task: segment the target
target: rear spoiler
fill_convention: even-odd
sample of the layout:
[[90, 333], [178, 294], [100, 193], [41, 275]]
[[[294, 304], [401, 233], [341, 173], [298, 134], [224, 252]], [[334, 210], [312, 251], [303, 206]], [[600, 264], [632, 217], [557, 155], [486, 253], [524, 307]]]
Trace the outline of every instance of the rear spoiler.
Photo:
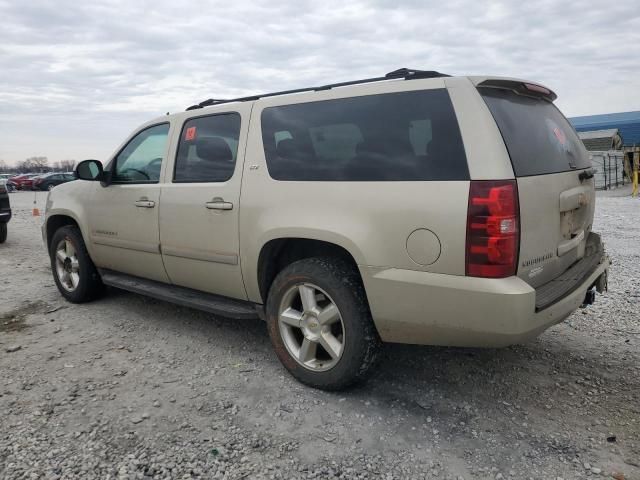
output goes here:
[[541, 85], [529, 82], [519, 80], [497, 79], [487, 79], [477, 84], [477, 88], [493, 88], [513, 91], [516, 94], [539, 98], [552, 102], [557, 99], [557, 95], [550, 89]]

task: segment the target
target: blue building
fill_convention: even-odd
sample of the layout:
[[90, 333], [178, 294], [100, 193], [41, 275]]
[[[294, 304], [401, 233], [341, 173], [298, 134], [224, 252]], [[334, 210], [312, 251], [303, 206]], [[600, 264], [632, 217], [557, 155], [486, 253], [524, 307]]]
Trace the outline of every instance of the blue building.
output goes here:
[[[593, 142], [595, 137], [600, 137], [603, 131], [616, 131], [622, 138], [622, 146], [618, 151], [622, 150], [623, 183], [625, 178], [632, 179], [632, 171], [640, 169], [640, 111], [633, 111], [568, 118], [579, 133], [583, 142], [588, 150], [593, 146], [588, 144]], [[604, 188], [608, 188], [607, 179], [611, 182], [612, 174], [604, 174]], [[603, 164], [604, 172], [611, 166], [605, 161]], [[618, 170], [616, 166], [616, 186]], [[616, 148], [619, 143], [611, 148]]]
[[623, 150], [628, 150], [628, 147], [640, 146], [640, 111], [633, 111], [631, 112], [626, 112], [574, 117], [569, 119], [578, 132], [612, 129], [618, 129], [618, 132], [622, 138], [623, 146]]

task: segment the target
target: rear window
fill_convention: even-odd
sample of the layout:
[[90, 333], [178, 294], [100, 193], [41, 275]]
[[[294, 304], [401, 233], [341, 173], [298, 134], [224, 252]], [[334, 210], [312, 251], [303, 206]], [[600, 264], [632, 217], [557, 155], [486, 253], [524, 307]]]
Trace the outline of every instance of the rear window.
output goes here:
[[469, 176], [463, 144], [451, 101], [446, 89], [437, 89], [356, 97], [266, 108], [261, 116], [263, 141], [269, 174], [277, 180], [318, 181], [415, 181], [438, 180], [467, 180]]
[[555, 173], [591, 167], [588, 155], [574, 129], [558, 109], [551, 103], [545, 100], [516, 94], [510, 91], [492, 88], [480, 88], [479, 91], [490, 110], [499, 128], [509, 153], [515, 174], [519, 177]]

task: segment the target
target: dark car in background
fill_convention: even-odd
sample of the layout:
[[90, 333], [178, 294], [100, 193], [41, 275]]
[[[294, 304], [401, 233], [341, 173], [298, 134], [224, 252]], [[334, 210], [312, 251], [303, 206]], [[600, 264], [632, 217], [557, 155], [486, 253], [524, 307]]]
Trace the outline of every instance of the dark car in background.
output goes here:
[[66, 173], [49, 173], [41, 175], [32, 179], [32, 190], [50, 190], [56, 186], [76, 179], [74, 173], [64, 172]]
[[11, 218], [11, 211], [8, 192], [6, 185], [4, 183], [0, 183], [0, 243], [5, 243], [7, 236], [7, 224]]

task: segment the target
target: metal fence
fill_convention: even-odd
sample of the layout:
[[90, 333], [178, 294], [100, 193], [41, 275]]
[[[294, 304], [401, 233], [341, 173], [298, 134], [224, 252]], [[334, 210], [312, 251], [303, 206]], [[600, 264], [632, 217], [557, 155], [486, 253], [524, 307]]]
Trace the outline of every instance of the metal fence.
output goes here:
[[594, 176], [596, 189], [606, 190], [625, 185], [625, 183], [629, 183], [629, 179], [625, 178], [624, 171], [624, 153], [621, 151], [609, 150], [611, 151], [589, 151], [592, 164], [596, 171]]

